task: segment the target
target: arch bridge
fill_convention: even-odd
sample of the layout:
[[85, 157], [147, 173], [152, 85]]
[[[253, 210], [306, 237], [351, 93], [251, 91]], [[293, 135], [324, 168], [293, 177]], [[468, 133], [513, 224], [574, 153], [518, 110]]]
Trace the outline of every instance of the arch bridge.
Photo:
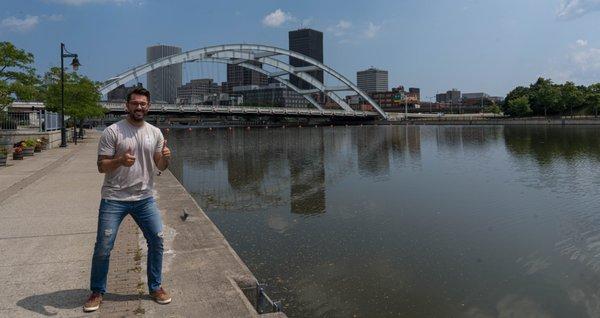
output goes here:
[[[99, 92], [104, 95], [120, 85], [136, 79], [155, 69], [175, 64], [190, 62], [212, 62], [237, 65], [263, 74], [283, 84], [303, 97], [322, 114], [327, 111], [313, 98], [313, 94], [320, 92], [327, 96], [338, 105], [343, 113], [352, 116], [356, 116], [356, 111], [352, 109], [337, 92], [344, 91], [352, 91], [372, 106], [375, 114], [387, 120], [388, 116], [372, 98], [360, 89], [351, 81], [330, 67], [308, 56], [292, 51], [272, 46], [251, 44], [229, 44], [200, 48], [169, 56], [135, 67], [108, 80], [100, 87]], [[327, 86], [307, 72], [320, 70], [331, 76], [342, 84], [337, 86]], [[283, 76], [293, 75], [307, 82], [315, 88], [312, 89], [301, 89], [295, 85], [288, 79]], [[290, 57], [298, 59], [308, 64], [308, 66], [296, 67], [276, 57]], [[270, 71], [251, 63], [258, 62], [271, 67], [274, 71]]]

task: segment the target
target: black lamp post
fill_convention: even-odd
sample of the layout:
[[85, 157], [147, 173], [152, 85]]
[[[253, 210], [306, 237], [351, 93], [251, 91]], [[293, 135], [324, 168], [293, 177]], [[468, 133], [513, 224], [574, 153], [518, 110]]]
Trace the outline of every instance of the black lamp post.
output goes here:
[[64, 43], [61, 43], [61, 142], [60, 147], [67, 147], [66, 132], [64, 120], [64, 58], [69, 58], [69, 57], [73, 58], [71, 65], [74, 71], [77, 71], [80, 65], [77, 54], [74, 54], [66, 50]]

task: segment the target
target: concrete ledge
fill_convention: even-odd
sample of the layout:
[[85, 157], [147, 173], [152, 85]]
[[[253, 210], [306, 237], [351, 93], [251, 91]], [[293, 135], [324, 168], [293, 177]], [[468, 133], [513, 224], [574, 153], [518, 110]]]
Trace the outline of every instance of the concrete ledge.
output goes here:
[[[285, 313], [258, 314], [255, 309], [258, 293], [257, 280], [229, 244], [221, 233], [170, 171], [165, 171], [155, 179], [158, 205], [161, 210], [165, 227], [165, 257], [163, 266], [165, 287], [173, 293], [173, 302], [167, 306], [162, 306], [152, 303], [143, 303], [145, 314], [153, 316], [177, 316], [188, 317], [192, 316], [215, 317], [286, 317]], [[182, 218], [184, 211], [188, 214], [188, 218]]]

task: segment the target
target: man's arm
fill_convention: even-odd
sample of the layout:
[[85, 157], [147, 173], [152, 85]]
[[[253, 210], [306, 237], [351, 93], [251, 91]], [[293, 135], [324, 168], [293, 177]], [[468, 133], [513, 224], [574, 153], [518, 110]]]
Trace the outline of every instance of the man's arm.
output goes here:
[[116, 169], [121, 166], [121, 158], [115, 158], [112, 156], [99, 155], [97, 163], [99, 173], [105, 173], [110, 172]]
[[100, 155], [99, 154], [97, 164], [99, 173], [105, 173], [113, 171], [121, 166], [131, 167], [135, 161], [135, 156], [132, 155], [131, 148], [124, 155], [115, 157], [116, 156], [112, 156]]

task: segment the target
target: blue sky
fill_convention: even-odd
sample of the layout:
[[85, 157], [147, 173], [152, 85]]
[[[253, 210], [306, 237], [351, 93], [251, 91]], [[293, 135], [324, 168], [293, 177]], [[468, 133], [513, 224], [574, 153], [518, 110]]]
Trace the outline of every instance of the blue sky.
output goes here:
[[[571, 80], [581, 84], [600, 82], [600, 0], [450, 0], [424, 1], [418, 0], [322, 1], [168, 1], [146, 0], [1, 0], [0, 5], [0, 41], [9, 41], [35, 55], [37, 72], [42, 73], [50, 67], [59, 65], [59, 43], [64, 42], [68, 49], [79, 54], [82, 67], [79, 72], [95, 80], [105, 80], [133, 66], [145, 63], [145, 47], [160, 43], [180, 46], [185, 50], [226, 43], [261, 43], [287, 48], [287, 32], [304, 25], [324, 32], [324, 62], [352, 80], [356, 80], [356, 71], [372, 66], [389, 70], [390, 86], [421, 87], [423, 98], [455, 87], [465, 92], [485, 91], [493, 95], [505, 95], [513, 86], [530, 84], [539, 76], [551, 77], [557, 82]], [[188, 68], [186, 78], [205, 73], [206, 69], [193, 71]]]

